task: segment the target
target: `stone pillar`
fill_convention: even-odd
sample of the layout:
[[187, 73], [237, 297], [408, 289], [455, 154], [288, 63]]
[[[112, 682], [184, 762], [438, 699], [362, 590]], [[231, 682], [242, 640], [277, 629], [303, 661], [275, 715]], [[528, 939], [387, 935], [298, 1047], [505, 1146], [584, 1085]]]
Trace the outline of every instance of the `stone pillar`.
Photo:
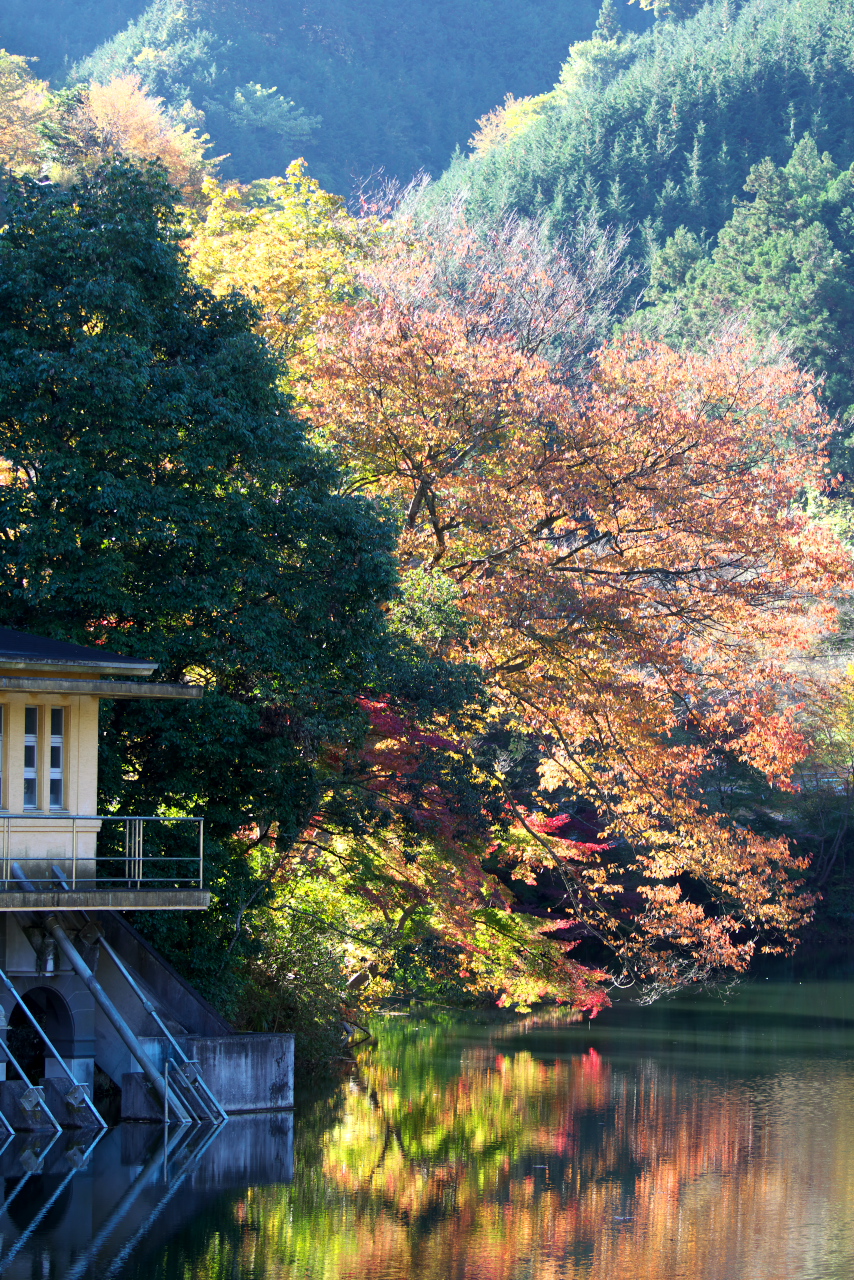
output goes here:
[[[95, 1066], [93, 1057], [70, 1057], [65, 1059], [66, 1066], [69, 1068], [77, 1082], [88, 1086], [91, 1094], [94, 1088], [94, 1072]], [[45, 1060], [45, 1078], [58, 1080], [61, 1085], [67, 1082], [67, 1075], [55, 1058], [46, 1055]]]

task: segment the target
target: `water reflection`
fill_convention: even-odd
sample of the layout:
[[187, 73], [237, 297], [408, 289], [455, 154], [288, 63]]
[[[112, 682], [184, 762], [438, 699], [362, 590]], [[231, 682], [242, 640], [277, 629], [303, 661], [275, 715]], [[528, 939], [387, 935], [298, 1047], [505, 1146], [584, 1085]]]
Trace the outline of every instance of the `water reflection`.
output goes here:
[[11, 1280], [103, 1280], [125, 1274], [127, 1264], [142, 1265], [185, 1226], [198, 1220], [212, 1202], [250, 1182], [289, 1183], [293, 1171], [292, 1116], [266, 1116], [237, 1120], [218, 1130], [211, 1126], [165, 1128], [146, 1124], [126, 1124], [105, 1134], [68, 1131], [58, 1135], [39, 1133], [17, 1135], [0, 1151], [0, 1275]]
[[295, 1174], [286, 1116], [231, 1120], [217, 1136], [200, 1133], [164, 1153], [159, 1130], [141, 1124], [112, 1132], [88, 1152], [64, 1136], [44, 1154], [18, 1138], [0, 1157], [5, 1202], [0, 1219], [0, 1273], [28, 1280], [117, 1276], [137, 1280], [849, 1280], [854, 1268], [854, 984], [777, 987], [763, 983], [742, 989], [728, 1005], [709, 998], [652, 1008], [614, 1010], [597, 1022], [479, 1026], [450, 1019], [388, 1019], [353, 1079], [297, 1113]]
[[623, 1011], [590, 1028], [536, 1027], [491, 1035], [485, 1043], [466, 1044], [461, 1034], [458, 1071], [446, 1072], [455, 1037], [439, 1029], [402, 1028], [386, 1037], [351, 1093], [345, 1115], [324, 1143], [324, 1174], [339, 1198], [334, 1265], [304, 1261], [281, 1274], [317, 1277], [396, 1277], [564, 1280], [664, 1280], [673, 1277], [743, 1280], [835, 1279], [854, 1275], [854, 1033], [848, 989], [767, 991], [753, 988], [728, 1007], [708, 1001], [651, 1011]]

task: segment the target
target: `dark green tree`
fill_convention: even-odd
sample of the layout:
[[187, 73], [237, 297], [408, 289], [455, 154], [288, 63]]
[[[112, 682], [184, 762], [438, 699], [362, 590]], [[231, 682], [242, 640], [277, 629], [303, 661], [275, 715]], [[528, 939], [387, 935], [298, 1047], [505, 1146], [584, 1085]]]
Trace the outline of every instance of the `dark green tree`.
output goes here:
[[[276, 383], [277, 367], [252, 329], [253, 312], [241, 298], [214, 299], [191, 281], [178, 246], [179, 226], [165, 177], [116, 165], [68, 192], [25, 180], [8, 184], [6, 202], [7, 228], [0, 242], [0, 449], [7, 470], [0, 494], [0, 615], [5, 623], [152, 657], [164, 679], [202, 678], [210, 690], [200, 708], [117, 709], [112, 723], [149, 727], [161, 743], [138, 747], [132, 791], [145, 804], [206, 802], [231, 830], [241, 821], [277, 821], [290, 831], [299, 824], [311, 791], [310, 744], [352, 733], [351, 696], [369, 680], [385, 635], [380, 606], [394, 588], [390, 533], [366, 503], [336, 495], [334, 474], [310, 445]], [[113, 794], [130, 786], [107, 773]]]
[[[278, 367], [253, 332], [253, 310], [238, 296], [217, 300], [192, 282], [184, 263], [172, 194], [162, 173], [115, 165], [69, 191], [25, 179], [6, 182], [0, 258], [0, 618], [4, 625], [156, 659], [161, 679], [202, 681], [208, 690], [200, 704], [118, 702], [104, 706], [101, 803], [126, 812], [205, 812], [212, 844], [217, 911], [181, 931], [223, 929], [258, 888], [231, 834], [244, 827], [277, 825], [281, 845], [302, 828], [316, 800], [318, 757], [330, 745], [356, 742], [364, 723], [354, 697], [378, 680], [384, 688], [400, 641], [386, 632], [382, 606], [394, 590], [393, 533], [368, 502], [338, 495], [335, 472], [306, 442], [302, 426], [277, 388]], [[211, 979], [224, 958], [220, 943], [197, 960], [195, 977]]]
[[[165, 174], [118, 163], [67, 190], [26, 179], [7, 179], [0, 246], [0, 624], [155, 659], [160, 680], [202, 682], [207, 692], [199, 703], [118, 701], [102, 705], [101, 804], [113, 812], [205, 814], [213, 907], [185, 918], [166, 912], [141, 921], [149, 937], [224, 1010], [257, 1021], [257, 978], [282, 942], [266, 911], [266, 869], [246, 855], [255, 838], [265, 837], [267, 871], [288, 854], [323, 799], [325, 822], [349, 831], [387, 820], [384, 807], [366, 796], [357, 756], [369, 720], [358, 699], [383, 696], [414, 719], [465, 708], [478, 689], [475, 671], [450, 665], [429, 644], [419, 609], [386, 606], [397, 590], [395, 526], [368, 500], [339, 494], [335, 468], [311, 445], [278, 384], [280, 368], [253, 328], [256, 314], [240, 295], [218, 300], [191, 280], [180, 245], [182, 227]], [[478, 824], [483, 801], [468, 770], [435, 749], [411, 787], [441, 786], [460, 821]]]
[[641, 0], [641, 7], [653, 10], [658, 20], [681, 21], [694, 16], [708, 0]]

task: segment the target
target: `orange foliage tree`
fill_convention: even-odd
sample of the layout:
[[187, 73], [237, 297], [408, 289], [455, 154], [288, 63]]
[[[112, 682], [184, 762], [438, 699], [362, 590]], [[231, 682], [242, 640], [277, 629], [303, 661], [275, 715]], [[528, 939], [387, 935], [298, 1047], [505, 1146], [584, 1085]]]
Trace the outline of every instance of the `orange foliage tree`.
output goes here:
[[565, 884], [564, 925], [599, 941], [615, 959], [617, 980], [672, 985], [747, 965], [756, 945], [786, 945], [810, 909], [797, 881], [804, 864], [785, 842], [742, 829], [715, 806], [708, 780], [723, 759], [737, 760], [784, 789], [808, 745], [798, 726], [790, 659], [835, 625], [834, 594], [851, 586], [850, 558], [830, 529], [807, 518], [801, 495], [826, 483], [824, 447], [829, 427], [803, 375], [785, 362], [769, 368], [738, 342], [714, 356], [680, 355], [660, 345], [625, 339], [600, 349], [585, 380], [561, 356], [561, 324], [544, 300], [560, 293], [538, 256], [516, 251], [497, 273], [490, 243], [462, 227], [454, 273], [454, 248], [405, 223], [361, 272], [362, 298], [326, 317], [312, 361], [307, 407], [319, 434], [337, 450], [350, 488], [379, 496], [400, 510], [402, 570], [439, 575], [454, 585], [467, 625], [453, 654], [481, 665], [496, 708], [542, 743], [542, 789], [566, 789], [596, 806], [605, 840], [583, 847], [551, 837], [507, 795], [517, 824], [502, 854], [521, 879], [552, 867]]
[[163, 164], [172, 183], [189, 203], [199, 202], [204, 181], [216, 163], [205, 157], [209, 139], [195, 127], [195, 115], [189, 124], [168, 114], [162, 100], [147, 93], [136, 75], [114, 77], [106, 84], [94, 82], [72, 95], [59, 95], [52, 101], [51, 113], [52, 154], [57, 177], [66, 169], [72, 174], [81, 170], [88, 171], [109, 160], [122, 156], [134, 161], [158, 161]]

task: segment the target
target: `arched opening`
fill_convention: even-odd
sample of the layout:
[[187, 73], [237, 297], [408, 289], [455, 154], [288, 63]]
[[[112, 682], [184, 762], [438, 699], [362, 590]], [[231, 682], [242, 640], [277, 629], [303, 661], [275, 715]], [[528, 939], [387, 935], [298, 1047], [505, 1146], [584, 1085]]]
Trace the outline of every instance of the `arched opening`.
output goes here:
[[[36, 987], [23, 994], [23, 1002], [59, 1054], [65, 1058], [73, 1055], [74, 1028], [71, 1012], [64, 998], [55, 990], [45, 987]], [[45, 1060], [47, 1052], [44, 1041], [17, 1001], [8, 1021], [7, 1042], [31, 1083], [37, 1083], [46, 1075]], [[7, 1079], [20, 1078], [10, 1062], [7, 1066]]]

